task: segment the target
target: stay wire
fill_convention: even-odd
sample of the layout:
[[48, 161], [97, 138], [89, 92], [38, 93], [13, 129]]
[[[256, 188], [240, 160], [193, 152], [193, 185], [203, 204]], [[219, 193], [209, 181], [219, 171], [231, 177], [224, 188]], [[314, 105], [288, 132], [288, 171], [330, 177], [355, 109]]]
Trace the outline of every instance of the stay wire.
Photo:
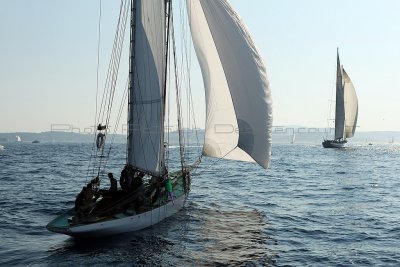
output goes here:
[[86, 179], [88, 179], [92, 160], [95, 148], [96, 132], [95, 128], [96, 126], [97, 121], [98, 101], [99, 81], [99, 75], [100, 57], [100, 53], [101, 33], [101, 29], [102, 9], [102, 0], [100, 0], [99, 3], [99, 9], [98, 30], [98, 34], [97, 55], [97, 62], [96, 83], [96, 96], [94, 126], [94, 136], [93, 141], [90, 158], [89, 157], [89, 162], [86, 177]]
[[120, 120], [122, 116], [122, 113], [126, 104], [127, 95], [128, 95], [129, 82], [129, 78], [128, 77], [126, 84], [125, 89], [120, 105], [117, 118], [116, 125], [113, 132], [111, 141], [109, 147], [108, 153], [105, 161], [103, 165], [103, 169], [102, 172], [103, 174], [108, 163], [109, 157], [110, 159], [110, 154], [113, 147], [114, 142], [117, 130], [119, 127]]
[[[109, 94], [108, 105], [106, 116], [106, 120], [105, 139], [109, 131], [109, 125], [111, 114], [116, 87], [121, 59], [122, 50], [125, 38], [125, 33], [129, 8], [129, 2], [129, 1], [124, 2], [128, 4], [124, 5], [122, 16], [122, 28], [121, 28], [118, 36], [117, 49], [116, 51], [117, 55], [114, 67], [114, 71], [110, 86]], [[103, 162], [104, 154], [104, 150], [105, 146], [102, 146], [101, 151], [100, 161], [98, 171], [100, 173], [101, 166]]]
[[[104, 119], [105, 105], [107, 100], [107, 96], [113, 94], [113, 87], [109, 86], [116, 83], [111, 80], [115, 75], [119, 67], [120, 60], [117, 59], [121, 57], [121, 52], [123, 43], [124, 31], [126, 23], [126, 10], [129, 6], [127, 8], [126, 0], [121, 0], [119, 15], [115, 37], [112, 51], [110, 61], [108, 68], [106, 80], [101, 103], [99, 110], [98, 105], [98, 88], [96, 94], [96, 114], [97, 120], [95, 120], [95, 126], [94, 137], [91, 155], [89, 162], [87, 177], [91, 168], [92, 168], [93, 172], [93, 176], [96, 169], [100, 168], [101, 160], [97, 163], [98, 153], [99, 151], [96, 146], [96, 135], [97, 125]], [[98, 79], [99, 75], [99, 64], [100, 47], [101, 19], [101, 10], [102, 8], [100, 4], [99, 20], [99, 24], [98, 63], [97, 69], [98, 67], [97, 79]], [[97, 88], [100, 81], [97, 80]], [[101, 114], [103, 114], [103, 118], [101, 118]]]
[[[184, 170], [185, 164], [186, 166], [184, 155], [185, 157], [185, 152], [183, 144], [185, 143], [184, 141], [184, 137], [182, 134], [182, 124], [181, 111], [180, 90], [180, 84], [178, 74], [177, 58], [176, 54], [176, 50], [175, 33], [174, 28], [173, 26], [172, 31], [173, 51], [175, 75], [176, 98], [177, 110], [178, 127], [179, 141], [180, 153], [181, 159], [181, 163], [182, 173]], [[171, 13], [171, 20], [173, 24], [174, 19], [172, 11]]]

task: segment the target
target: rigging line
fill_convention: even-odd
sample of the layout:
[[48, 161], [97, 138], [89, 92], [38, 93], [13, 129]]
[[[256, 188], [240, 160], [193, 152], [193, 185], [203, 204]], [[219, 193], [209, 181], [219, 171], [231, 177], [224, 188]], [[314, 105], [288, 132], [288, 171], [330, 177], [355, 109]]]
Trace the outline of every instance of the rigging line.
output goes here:
[[163, 91], [163, 95], [164, 105], [163, 107], [164, 111], [163, 113], [165, 117], [165, 111], [166, 93], [167, 85], [168, 63], [169, 44], [170, 24], [170, 16], [172, 5], [171, 0], [166, 0], [165, 4], [166, 3], [168, 3], [168, 9], [166, 15], [166, 21], [167, 29], [165, 39], [165, 45], [166, 49], [165, 54], [165, 63], [164, 61], [165, 66], [164, 75], [163, 80], [164, 78]]
[[127, 134], [126, 157], [126, 165], [128, 165], [129, 157], [129, 152], [133, 143], [131, 141], [133, 133], [132, 133], [131, 129], [133, 125], [133, 100], [132, 102], [135, 81], [134, 76], [135, 67], [136, 63], [136, 54], [135, 50], [136, 46], [136, 22], [137, 18], [136, 5], [136, 0], [131, 0], [130, 5], [131, 3], [130, 10], [131, 15], [130, 18], [130, 31], [129, 54], [129, 82], [128, 97], [127, 120]]
[[[106, 117], [106, 125], [108, 125], [110, 116], [111, 109], [115, 91], [116, 83], [117, 82], [119, 69], [121, 58], [122, 49], [125, 38], [125, 34], [127, 18], [127, 14], [128, 8], [127, 8], [123, 11], [125, 12], [123, 15], [122, 22], [122, 26], [123, 24], [119, 37], [117, 51], [118, 55], [115, 62], [113, 77], [112, 76], [110, 91], [110, 95]], [[107, 133], [107, 128], [106, 131]]]
[[[190, 42], [188, 42], [188, 34], [190, 37], [190, 33], [187, 29], [187, 27], [183, 28], [184, 33], [185, 47], [184, 45], [185, 51], [186, 66], [187, 78], [187, 86], [188, 116], [188, 125], [190, 129], [192, 116], [193, 114], [193, 122], [194, 124], [196, 137], [197, 145], [199, 144], [198, 137], [196, 121], [196, 117], [194, 112], [194, 108], [191, 84], [190, 68], [191, 64], [191, 55]], [[185, 17], [182, 11], [182, 17], [184, 17], [186, 21], [188, 17]], [[188, 25], [190, 23], [184, 23], [184, 25]]]
[[[330, 126], [332, 119], [330, 119], [330, 118], [332, 114], [332, 110], [333, 96], [334, 91], [336, 91], [336, 87], [333, 82], [332, 85], [330, 89], [329, 88], [330, 97], [328, 101], [329, 102], [327, 114], [327, 128], [330, 129], [331, 125]], [[334, 74], [335, 75], [334, 80], [336, 80], [336, 76], [337, 68], [335, 65], [335, 69]], [[328, 133], [326, 133], [326, 138], [328, 138]]]
[[98, 98], [99, 80], [99, 74], [100, 56], [100, 52], [101, 34], [101, 27], [102, 9], [102, 0], [100, 0], [99, 3], [99, 14], [98, 33], [98, 38], [97, 57], [97, 63], [96, 82], [96, 96], [95, 115], [95, 126], [96, 124], [96, 118], [98, 106]]
[[[234, 148], [227, 152], [224, 156], [217, 158], [217, 160], [212, 163], [207, 167], [208, 166], [204, 166], [204, 170], [207, 171], [208, 171], [212, 170], [212, 166], [213, 168], [218, 162], [226, 157], [238, 147], [239, 146], [235, 146]], [[202, 157], [201, 155], [200, 160]]]
[[[114, 61], [113, 70], [110, 82], [110, 98], [111, 98], [115, 89], [115, 86], [117, 81], [120, 63], [121, 59], [121, 55], [124, 41], [125, 39], [125, 35], [127, 20], [127, 14], [129, 9], [129, 5], [128, 2], [125, 2], [124, 10], [122, 12], [122, 22], [118, 33], [116, 45]], [[112, 103], [112, 99], [109, 99], [109, 105], [111, 101]]]
[[128, 157], [130, 142], [129, 143], [130, 130], [130, 126], [129, 126], [131, 121], [130, 116], [130, 108], [131, 110], [130, 103], [130, 97], [131, 93], [130, 92], [131, 82], [130, 75], [128, 75], [129, 79], [129, 84], [127, 96], [127, 103], [128, 101], [127, 110], [127, 115], [126, 113], [127, 119], [127, 126], [126, 139], [125, 156], [125, 162], [127, 166], [128, 164]]
[[200, 157], [193, 163], [192, 164], [191, 166], [190, 164], [191, 168], [191, 172], [192, 176], [196, 176], [197, 174], [197, 170], [199, 169], [200, 165], [201, 161], [202, 163], [202, 157], [204, 156], [200, 155]]
[[120, 120], [122, 116], [122, 113], [126, 103], [126, 99], [128, 94], [129, 82], [129, 76], [126, 83], [125, 89], [121, 102], [119, 110], [116, 124], [112, 137], [112, 139], [109, 146], [109, 150], [107, 155], [106, 160], [103, 165], [103, 173], [108, 163], [108, 162], [112, 147], [113, 146], [117, 130], [119, 126]]
[[[121, 31], [120, 26], [121, 18], [121, 14], [123, 14], [124, 3], [126, 3], [122, 0], [121, 0], [120, 13], [117, 26], [116, 35], [114, 42], [109, 65], [107, 73], [107, 76], [103, 93], [103, 95], [101, 103], [100, 111], [98, 115], [98, 120], [93, 127], [97, 127], [97, 125], [100, 121], [100, 119], [102, 112], [104, 115], [104, 111], [103, 107], [105, 106], [106, 99], [106, 95], [108, 95], [110, 81], [110, 77], [112, 72], [115, 67], [114, 61], [115, 55], [119, 53], [115, 50], [117, 50], [117, 46], [119, 33]], [[94, 174], [95, 169], [97, 169], [96, 165], [97, 161], [95, 160], [93, 168], [93, 174]], [[98, 149], [95, 149], [94, 153], [95, 155], [95, 159], [97, 158], [98, 154]], [[94, 143], [95, 143], [96, 134], [95, 130]], [[101, 161], [99, 161], [100, 165]]]
[[[189, 37], [190, 39], [191, 33], [188, 29], [185, 33], [185, 38], [186, 42], [185, 49], [187, 71], [188, 75], [187, 74], [188, 80], [188, 94], [189, 92], [188, 101], [188, 114], [189, 122], [187, 123], [190, 123], [191, 114], [192, 115], [194, 127], [195, 128], [196, 144], [199, 145], [199, 138], [198, 134], [196, 118], [194, 108], [193, 96], [192, 92], [191, 81], [191, 67], [190, 69], [192, 56], [191, 54], [192, 50], [191, 49], [191, 42], [188, 42]], [[190, 13], [188, 13], [187, 16], [182, 15], [187, 23], [184, 23], [184, 25], [191, 25], [188, 21], [190, 17]], [[186, 2], [186, 4], [191, 4]]]
[[[188, 43], [187, 36], [187, 29], [186, 25], [187, 25], [183, 20], [182, 24], [183, 26], [182, 30], [184, 54], [182, 55], [184, 63], [186, 63], [181, 68], [185, 68], [186, 76], [185, 86], [186, 92], [186, 99], [187, 107], [186, 111], [187, 123], [187, 131], [186, 144], [188, 145], [190, 144], [191, 124], [191, 113], [190, 115], [191, 104], [189, 99], [190, 85], [190, 75], [188, 67], [188, 58], [187, 47]], [[188, 150], [184, 151], [186, 156], [188, 159]], [[184, 17], [183, 8], [181, 16]]]
[[[187, 60], [186, 49], [187, 44], [185, 27], [186, 25], [183, 12], [182, 1], [181, 1], [179, 6], [180, 8], [180, 18], [181, 44], [182, 49], [181, 58], [181, 70], [182, 76], [180, 77], [188, 77], [187, 68], [185, 69], [186, 64], [184, 63], [188, 63], [184, 60]], [[187, 146], [189, 143], [189, 138], [190, 120], [190, 116], [189, 112], [190, 104], [188, 101], [188, 80], [186, 79], [183, 81], [186, 94], [186, 128], [187, 128], [185, 132], [186, 133], [186, 137], [185, 142]], [[188, 151], [186, 149], [185, 151], [185, 157], [187, 157], [187, 155]]]
[[[121, 56], [123, 42], [124, 38], [124, 34], [126, 26], [126, 19], [127, 15], [126, 14], [129, 7], [126, 6], [126, 1], [121, 1], [120, 15], [118, 20], [118, 24], [117, 28], [116, 35], [114, 42], [112, 56], [110, 62], [105, 89], [103, 95], [102, 105], [101, 109], [103, 109], [103, 116], [102, 120], [104, 119], [105, 105], [108, 100], [104, 98], [105, 94], [110, 96], [107, 115], [107, 120], [106, 125], [108, 125], [112, 104], [115, 88], [116, 79], [115, 77], [118, 73], [119, 68], [119, 64]], [[104, 151], [104, 145], [101, 149], [99, 164], [98, 168], [98, 172], [100, 172], [101, 165], [103, 161]], [[99, 116], [99, 123], [100, 121], [100, 111]], [[111, 75], [112, 77], [113, 80], [110, 80]], [[108, 131], [106, 127], [106, 135]], [[122, 20], [122, 26], [120, 25]], [[97, 150], [96, 151], [96, 157], [97, 155]]]
[[108, 70], [104, 89], [103, 94], [100, 111], [99, 113], [98, 122], [100, 122], [100, 116], [102, 121], [104, 118], [105, 106], [107, 101], [107, 97], [109, 93], [109, 87], [111, 82], [111, 78], [115, 68], [116, 68], [115, 59], [118, 55], [118, 45], [121, 28], [121, 19], [124, 13], [124, 10], [126, 1], [122, 0], [121, 0], [121, 4], [120, 8], [118, 21], [112, 51]]
[[[97, 59], [96, 88], [96, 97], [94, 121], [94, 127], [96, 127], [96, 121], [98, 106], [98, 101], [99, 81], [99, 75], [100, 55], [101, 34], [101, 28], [102, 8], [102, 0], [100, 0], [99, 3], [99, 13], [98, 30], [98, 34], [97, 55]], [[88, 169], [87, 170], [86, 179], [88, 179], [89, 175], [92, 158], [93, 156], [93, 152], [95, 148], [96, 132], [94, 129], [94, 136], [92, 148], [91, 153], [91, 155], [89, 159]]]
[[[106, 125], [109, 125], [110, 122], [111, 112], [114, 100], [116, 86], [121, 58], [121, 54], [120, 52], [117, 64], [117, 68], [115, 74], [114, 73], [115, 78], [112, 85], [110, 92], [110, 96], [106, 120]], [[125, 37], [125, 33], [127, 18], [126, 20], [127, 16], [126, 15], [123, 19], [123, 23], [125, 26], [123, 27], [122, 34], [121, 36]], [[103, 162], [104, 154], [104, 147], [105, 149], [104, 145], [101, 150], [101, 156], [99, 169], [99, 171]], [[109, 127], [106, 127], [105, 132], [105, 138], [106, 140], [109, 131]], [[122, 38], [120, 42], [120, 48], [122, 51], [123, 41], [124, 43], [124, 38]], [[109, 156], [111, 151], [111, 145], [113, 144], [110, 144], [110, 148], [108, 154], [106, 158], [106, 163]], [[117, 129], [117, 125], [114, 130], [114, 135], [115, 137], [115, 132]], [[125, 9], [125, 16], [126, 14], [129, 9]]]
[[[127, 18], [127, 12], [128, 8], [127, 8], [123, 11], [125, 12], [123, 16], [122, 21], [123, 26], [121, 30], [117, 46], [117, 50], [116, 50], [118, 55], [115, 62], [114, 68], [113, 77], [111, 81], [110, 88], [109, 92], [110, 96], [108, 100], [108, 106], [106, 116], [106, 125], [109, 125], [109, 119], [110, 121], [112, 107], [115, 94], [116, 85], [118, 78], [119, 69], [121, 58], [122, 49], [125, 38], [125, 34]], [[108, 129], [106, 127], [106, 133], [108, 133]]]
[[[164, 23], [164, 27], [163, 27], [161, 36], [162, 36], [160, 41], [160, 36], [158, 32], [156, 32], [156, 28], [154, 27], [149, 30], [151, 30], [150, 34], [156, 39], [163, 44], [163, 52], [161, 55], [161, 59], [162, 65], [163, 67], [166, 61], [165, 57], [167, 56], [166, 52], [168, 49], [168, 42], [166, 42], [166, 35], [169, 34], [169, 17], [167, 17], [167, 12], [170, 11], [171, 5], [168, 5], [168, 11], [167, 8], [167, 2], [171, 2], [169, 0], [165, 0], [164, 5], [162, 10], [162, 14]], [[163, 75], [161, 79], [161, 91], [160, 95], [161, 101], [160, 115], [156, 111], [156, 116], [160, 116], [160, 139], [159, 141], [160, 143], [157, 154], [159, 157], [158, 162], [160, 166], [165, 165], [164, 152], [164, 121], [165, 111], [164, 106], [165, 98], [164, 94], [165, 80], [165, 75]], [[151, 110], [150, 117], [154, 117], [152, 116], [153, 110]], [[156, 58], [158, 59], [159, 54]]]
[[117, 118], [116, 127], [114, 128], [113, 137], [112, 141], [110, 145], [112, 145], [115, 138], [115, 135], [119, 126], [120, 119], [122, 116], [122, 112], [125, 106], [126, 102], [127, 94], [128, 90], [129, 78], [126, 84], [122, 100], [121, 101], [121, 102]]
[[[175, 33], [174, 28], [172, 28], [172, 32], [173, 50], [174, 61], [173, 61], [175, 69], [175, 76], [176, 96], [177, 111], [178, 123], [178, 129], [179, 139], [180, 151], [181, 161], [182, 173], [184, 170], [185, 163], [184, 154], [185, 154], [183, 145], [184, 139], [182, 135], [182, 130], [181, 113], [181, 106], [179, 94], [179, 79], [177, 71], [178, 71], [176, 54], [176, 50]], [[171, 20], [173, 24], [173, 14], [171, 11]]]
[[[165, 66], [164, 87], [163, 97], [164, 103], [163, 110], [164, 108], [163, 117], [164, 115], [163, 120], [165, 124], [165, 110], [167, 103], [167, 76], [169, 75], [170, 78], [171, 72], [168, 72], [168, 68], [170, 60], [169, 53], [169, 40], [171, 23], [170, 16], [172, 8], [172, 2], [171, 0], [167, 0], [168, 4], [167, 23], [166, 43], [165, 62], [164, 61]], [[167, 129], [167, 140], [166, 137], [164, 136], [163, 139], [163, 146], [165, 146], [165, 142], [169, 147], [169, 115], [170, 109], [169, 107], [170, 103], [168, 102]], [[164, 148], [164, 164], [168, 171], [169, 149], [170, 148]], [[169, 101], [169, 94], [170, 90], [168, 90], [168, 100]], [[170, 84], [170, 80], [168, 80], [168, 87]], [[165, 126], [163, 130], [165, 135]], [[166, 142], [164, 141], [166, 140], [168, 141]]]
[[[196, 141], [196, 145], [200, 146], [199, 145], [199, 140], [197, 127], [195, 111], [194, 110], [194, 106], [192, 90], [191, 83], [191, 74], [192, 54], [191, 45], [192, 43], [187, 39], [190, 39], [191, 33], [189, 28], [191, 27], [187, 26], [188, 29], [186, 30], [185, 34], [186, 42], [185, 51], [187, 67], [188, 79], [188, 115], [189, 119], [192, 117], [194, 129]], [[189, 14], [188, 12], [188, 16], [184, 16], [186, 21], [185, 25], [190, 25], [189, 21]], [[189, 120], [189, 124], [191, 124], [190, 120]]]
[[[167, 127], [167, 144], [169, 147], [170, 137], [170, 126], [171, 128], [170, 121], [170, 115], [171, 97], [171, 83], [172, 71], [169, 71], [168, 74], [168, 108]], [[171, 70], [171, 57], [169, 54], [168, 60], [166, 63], [169, 67]], [[168, 147], [168, 149], [166, 149], [166, 157], [167, 157], [166, 161], [170, 161], [169, 160], [170, 151]], [[171, 50], [168, 50], [167, 53], [171, 54]], [[171, 36], [168, 36], [168, 40], [170, 37]], [[173, 28], [173, 25], [172, 26]]]
[[[123, 25], [119, 32], [119, 37], [118, 39], [116, 52], [117, 54], [116, 61], [114, 67], [114, 72], [109, 91], [109, 94], [108, 107], [106, 115], [106, 125], [108, 126], [110, 120], [112, 107], [115, 94], [116, 84], [118, 77], [119, 67], [121, 58], [121, 54], [125, 35], [126, 24], [127, 18], [127, 12], [129, 9], [125, 7], [123, 14], [122, 21], [122, 25]], [[99, 170], [100, 170], [102, 162], [103, 162], [104, 150], [104, 145], [101, 150], [101, 156]], [[106, 126], [105, 133], [105, 138], [107, 138], [107, 135], [109, 131], [109, 127], [107, 127]]]
[[104, 89], [102, 98], [100, 110], [98, 118], [98, 122], [96, 123], [100, 122], [101, 114], [105, 114], [102, 111], [106, 101], [106, 95], [108, 95], [108, 89], [110, 81], [110, 77], [113, 70], [114, 65], [114, 61], [116, 46], [119, 29], [120, 22], [121, 12], [123, 1], [121, 0], [120, 15], [118, 22], [113, 45], [110, 60], [107, 72], [107, 74]]
[[[193, 117], [193, 122], [195, 130], [197, 145], [199, 145], [199, 141], [197, 129], [196, 116], [195, 117], [194, 106], [193, 97], [191, 83], [191, 75], [190, 77], [191, 69], [191, 51], [190, 43], [187, 43], [187, 46], [185, 47], [186, 51], [186, 60], [187, 64], [188, 80], [189, 98], [188, 100], [190, 109], [192, 113]], [[190, 116], [190, 115], [191, 114], [187, 115]]]
[[[121, 59], [121, 53], [120, 53], [117, 64], [118, 64], [117, 67], [115, 74], [114, 73], [115, 78], [113, 81], [112, 87], [111, 89], [109, 103], [107, 116], [106, 121], [106, 125], [108, 125], [110, 120], [111, 112], [112, 107], [115, 94], [116, 85], [118, 76], [120, 63]], [[119, 48], [121, 52], [125, 38], [125, 34], [127, 19], [127, 14], [126, 14], [129, 9], [126, 9], [125, 17], [123, 18], [124, 20], [124, 25], [122, 33], [122, 37], [120, 42], [120, 46]], [[106, 133], [108, 133], [108, 129], [106, 129]]]

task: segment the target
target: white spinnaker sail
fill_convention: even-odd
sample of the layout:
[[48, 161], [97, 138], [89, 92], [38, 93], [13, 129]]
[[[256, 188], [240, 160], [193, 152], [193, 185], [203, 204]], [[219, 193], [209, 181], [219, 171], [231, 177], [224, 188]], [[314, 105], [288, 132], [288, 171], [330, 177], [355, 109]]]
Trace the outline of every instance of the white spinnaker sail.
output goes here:
[[344, 135], [345, 127], [345, 116], [344, 95], [343, 78], [343, 74], [342, 67], [340, 63], [339, 54], [337, 54], [337, 66], [336, 87], [336, 99], [335, 120], [335, 139], [341, 139], [345, 137]]
[[344, 69], [343, 70], [344, 92], [345, 119], [345, 137], [348, 138], [353, 137], [356, 129], [358, 113], [358, 100], [354, 86], [350, 78]]
[[165, 54], [166, 10], [165, 1], [155, 0], [135, 0], [135, 31], [134, 42], [131, 53], [135, 57], [131, 62], [131, 78], [129, 102], [128, 135], [128, 163], [139, 169], [146, 171], [155, 175], [161, 175], [164, 171], [164, 120], [163, 109], [164, 103], [163, 99], [165, 60]]
[[206, 125], [205, 142], [202, 153], [206, 156], [238, 160], [255, 161], [266, 169], [268, 167], [271, 150], [272, 122], [272, 99], [265, 67], [261, 57], [242, 21], [226, 0], [187, 0], [188, 13], [194, 45], [202, 72], [206, 97]]

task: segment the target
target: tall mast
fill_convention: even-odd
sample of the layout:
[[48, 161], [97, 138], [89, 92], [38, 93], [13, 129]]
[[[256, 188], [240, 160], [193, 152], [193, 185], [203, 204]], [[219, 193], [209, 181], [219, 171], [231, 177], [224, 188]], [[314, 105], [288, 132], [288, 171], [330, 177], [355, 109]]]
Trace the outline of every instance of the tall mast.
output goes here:
[[129, 54], [130, 52], [129, 61], [129, 77], [128, 100], [128, 113], [127, 122], [128, 126], [127, 141], [127, 164], [128, 164], [131, 152], [130, 151], [132, 137], [133, 133], [132, 129], [133, 121], [132, 113], [134, 100], [132, 99], [133, 95], [134, 87], [134, 80], [135, 58], [135, 41], [136, 21], [135, 17], [136, 11], [136, 0], [131, 0], [131, 12], [130, 35], [130, 45]]
[[341, 67], [338, 50], [337, 48], [337, 66], [336, 87], [336, 101], [335, 122], [335, 139], [342, 139], [344, 138], [345, 126], [344, 128], [345, 122], [344, 97], [343, 76], [342, 65]]
[[166, 43], [165, 64], [164, 83], [163, 95], [164, 103], [164, 114], [165, 116], [166, 100], [167, 83], [168, 65], [169, 45], [170, 26], [172, 10], [172, 1], [170, 0], [165, 0], [165, 5], [168, 6], [167, 10], [166, 19], [166, 23], [167, 27], [166, 32]]
[[[167, 86], [168, 66], [169, 46], [170, 27], [172, 7], [172, 0], [165, 0], [165, 4], [167, 8], [166, 21], [167, 28], [166, 29], [166, 44], [165, 61], [164, 80], [163, 97], [164, 103], [163, 107], [164, 121], [165, 121], [166, 108], [167, 102], [166, 104], [167, 98]], [[165, 163], [166, 168], [168, 168], [168, 148], [166, 148], [164, 152], [164, 158], [166, 162]], [[167, 129], [168, 133], [169, 136], [169, 129]], [[164, 133], [165, 131], [165, 124], [164, 126]], [[169, 140], [167, 140], [168, 144]]]

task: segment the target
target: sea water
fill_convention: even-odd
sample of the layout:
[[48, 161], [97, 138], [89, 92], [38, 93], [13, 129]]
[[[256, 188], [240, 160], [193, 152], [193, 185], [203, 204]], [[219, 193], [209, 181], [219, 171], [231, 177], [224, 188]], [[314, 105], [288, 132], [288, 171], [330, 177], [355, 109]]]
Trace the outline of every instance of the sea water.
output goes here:
[[[203, 158], [202, 164], [194, 171], [191, 191], [185, 209], [157, 225], [139, 232], [95, 240], [76, 240], [67, 236], [48, 232], [44, 226], [63, 211], [72, 207], [76, 196], [93, 174], [87, 170], [92, 144], [52, 143], [31, 144], [25, 143], [9, 143], [0, 153], [0, 266], [349, 266], [400, 266], [400, 145], [351, 145], [345, 149], [324, 149], [318, 144], [273, 145], [270, 170], [265, 170], [252, 163]], [[113, 148], [106, 172], [111, 171], [118, 178], [126, 159], [124, 144], [116, 144]], [[178, 158], [179, 148], [172, 148], [170, 157]], [[200, 148], [187, 148], [195, 156]], [[102, 187], [109, 187], [108, 180], [104, 176]], [[176, 163], [170, 163], [171, 170]]]

